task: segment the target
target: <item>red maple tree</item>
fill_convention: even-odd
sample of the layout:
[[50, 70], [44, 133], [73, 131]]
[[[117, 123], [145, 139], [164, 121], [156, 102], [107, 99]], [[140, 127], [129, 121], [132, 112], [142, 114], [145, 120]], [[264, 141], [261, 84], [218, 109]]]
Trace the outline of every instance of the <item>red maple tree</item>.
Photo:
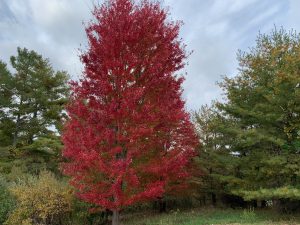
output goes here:
[[183, 77], [175, 77], [174, 73], [184, 67], [187, 54], [181, 41], [178, 37], [180, 23], [167, 20], [167, 13], [159, 4], [146, 1], [138, 4], [131, 0], [111, 0], [93, 10], [95, 20], [89, 23], [86, 29], [88, 40], [88, 50], [81, 55], [81, 59], [85, 66], [83, 78], [78, 82], [72, 82], [73, 93], [67, 110], [70, 118], [66, 124], [63, 136], [64, 147], [63, 154], [68, 160], [64, 167], [64, 173], [72, 177], [71, 184], [77, 188], [79, 197], [83, 200], [113, 211], [113, 224], [118, 224], [119, 212], [122, 208], [137, 202], [154, 199], [160, 197], [167, 191], [178, 188], [189, 175], [187, 168], [195, 153], [194, 149], [197, 144], [197, 139], [193, 126], [189, 120], [189, 115], [184, 109], [184, 102], [181, 98]]

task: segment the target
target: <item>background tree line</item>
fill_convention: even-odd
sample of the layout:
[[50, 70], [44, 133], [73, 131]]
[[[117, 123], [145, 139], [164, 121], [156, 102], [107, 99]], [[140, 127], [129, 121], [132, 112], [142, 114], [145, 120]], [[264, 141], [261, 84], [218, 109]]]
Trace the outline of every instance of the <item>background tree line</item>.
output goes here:
[[204, 106], [194, 114], [195, 122], [202, 144], [200, 150], [200, 166], [204, 169], [206, 176], [201, 178], [204, 184], [201, 188], [211, 200], [213, 204], [223, 198], [237, 206], [251, 205], [261, 207], [270, 204], [285, 211], [299, 209], [300, 189], [300, 35], [294, 31], [287, 32], [283, 29], [275, 30], [270, 34], [260, 34], [256, 41], [256, 45], [247, 52], [239, 52], [238, 56], [239, 68], [237, 76], [232, 78], [226, 77], [219, 83], [227, 100], [214, 102], [209, 106]]
[[[175, 207], [192, 207], [208, 205], [231, 207], [271, 207], [285, 211], [299, 210], [300, 190], [300, 35], [293, 31], [288, 32], [283, 29], [275, 30], [271, 34], [259, 34], [255, 46], [247, 52], [238, 52], [239, 70], [237, 76], [224, 78], [219, 84], [224, 91], [225, 101], [214, 101], [210, 106], [206, 105], [193, 114], [195, 128], [199, 135], [201, 145], [197, 149], [199, 153], [194, 166], [195, 175], [190, 181], [190, 188], [183, 194], [166, 198], [163, 204], [164, 209]], [[18, 48], [16, 56], [12, 56], [10, 62], [11, 71], [4, 62], [0, 62], [0, 223], [11, 224], [69, 224], [72, 219], [80, 224], [96, 224], [107, 217], [106, 213], [89, 213], [87, 210], [91, 205], [79, 201], [73, 198], [73, 191], [67, 184], [67, 179], [61, 175], [59, 167], [62, 145], [60, 138], [63, 123], [67, 118], [64, 108], [69, 96], [68, 75], [66, 71], [55, 71], [49, 61], [34, 51]], [[158, 207], [161, 203], [156, 202], [150, 204], [134, 206], [128, 210], [134, 210], [144, 208]], [[49, 204], [57, 199], [61, 199], [59, 204]], [[32, 202], [36, 203], [34, 208]]]

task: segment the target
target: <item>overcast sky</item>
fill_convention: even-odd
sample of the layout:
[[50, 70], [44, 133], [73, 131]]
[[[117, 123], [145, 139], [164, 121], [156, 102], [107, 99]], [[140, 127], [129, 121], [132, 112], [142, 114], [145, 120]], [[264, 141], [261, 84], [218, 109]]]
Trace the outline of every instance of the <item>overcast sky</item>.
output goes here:
[[[288, 30], [293, 28], [300, 33], [300, 0], [163, 0], [163, 6], [169, 6], [172, 19], [185, 21], [181, 31], [181, 35], [190, 50], [195, 50], [189, 59], [189, 65], [182, 71], [187, 73], [186, 80], [184, 84], [184, 97], [187, 103], [187, 109], [196, 110], [203, 104], [209, 104], [211, 100], [220, 98], [220, 90], [216, 83], [223, 75], [234, 76], [237, 68], [236, 53], [238, 49], [245, 50], [254, 45], [258, 32], [268, 33], [275, 27], [283, 27]], [[79, 48], [83, 49], [86, 44], [86, 39], [82, 22], [87, 21], [92, 17], [90, 11], [95, 0], [0, 0], [0, 59], [8, 64], [10, 55], [15, 55], [18, 46], [34, 50], [48, 58], [56, 70], [67, 70], [74, 80], [80, 77], [82, 66], [78, 58]]]

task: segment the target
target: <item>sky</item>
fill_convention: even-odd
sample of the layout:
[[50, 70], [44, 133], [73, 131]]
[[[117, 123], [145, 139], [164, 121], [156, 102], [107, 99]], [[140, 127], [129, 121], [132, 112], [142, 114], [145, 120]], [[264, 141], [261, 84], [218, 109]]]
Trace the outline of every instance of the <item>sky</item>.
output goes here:
[[[183, 86], [183, 97], [186, 101], [187, 110], [198, 110], [203, 104], [210, 104], [212, 100], [224, 98], [221, 91], [216, 82], [221, 80], [223, 76], [236, 76], [238, 65], [236, 58], [236, 54], [238, 50], [246, 51], [254, 45], [258, 33], [270, 33], [275, 26], [278, 28], [283, 27], [287, 30], [294, 29], [300, 33], [300, 0], [162, 0], [162, 7], [169, 7], [170, 17], [174, 20], [180, 20], [184, 22], [180, 35], [187, 46], [187, 51], [194, 51], [188, 60], [188, 64], [180, 73], [185, 74], [186, 79]], [[102, 2], [102, 0], [0, 0], [0, 59], [8, 64], [10, 56], [15, 55], [18, 46], [34, 50], [48, 58], [56, 70], [67, 70], [73, 79], [81, 78], [82, 65], [79, 59], [79, 49], [85, 49], [87, 45], [83, 22], [87, 22], [92, 18], [91, 11], [95, 2]]]

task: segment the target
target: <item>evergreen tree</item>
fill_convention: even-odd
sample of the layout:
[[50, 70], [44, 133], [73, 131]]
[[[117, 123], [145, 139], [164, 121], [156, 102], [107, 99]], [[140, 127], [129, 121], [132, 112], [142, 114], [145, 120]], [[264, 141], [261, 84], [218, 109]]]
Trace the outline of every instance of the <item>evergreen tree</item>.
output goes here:
[[227, 147], [233, 140], [231, 133], [223, 132], [229, 122], [228, 117], [226, 122], [223, 120], [225, 119], [217, 107], [216, 103], [214, 101], [211, 106], [205, 105], [201, 107], [199, 111], [194, 113], [194, 121], [196, 129], [198, 133], [200, 144], [198, 148], [199, 154], [198, 163], [202, 174], [199, 178], [199, 196], [201, 201], [205, 204], [210, 203], [215, 207], [226, 195], [231, 194], [227, 187], [222, 178], [232, 175], [234, 172], [234, 166], [236, 161], [227, 149]]
[[[16, 56], [12, 56], [10, 62], [16, 73], [11, 74], [3, 63], [0, 66], [1, 77], [0, 78], [0, 90], [1, 98], [0, 105], [1, 109], [0, 132], [2, 133], [1, 138], [6, 140], [0, 144], [7, 147], [2, 149], [2, 155], [15, 158], [15, 163], [19, 165], [25, 165], [26, 168], [32, 171], [37, 171], [44, 161], [57, 160], [62, 146], [59, 135], [61, 128], [61, 124], [65, 114], [63, 109], [68, 97], [68, 87], [67, 83], [68, 77], [67, 73], [62, 71], [54, 71], [48, 59], [45, 59], [40, 55], [34, 51], [18, 48]], [[55, 164], [51, 166], [55, 169]]]
[[10, 108], [10, 112], [14, 118], [15, 124], [13, 146], [24, 145], [28, 145], [32, 144], [34, 139], [53, 133], [53, 128], [60, 130], [60, 125], [64, 104], [66, 101], [68, 89], [67, 86], [67, 81], [68, 77], [66, 73], [61, 71], [55, 72], [47, 59], [43, 59], [42, 56], [33, 51], [29, 51], [25, 49], [18, 48], [18, 56], [11, 56], [11, 63], [16, 72], [14, 79], [14, 85], [13, 90], [14, 100]]
[[225, 166], [228, 168], [219, 174], [219, 181], [225, 185], [225, 189], [229, 192], [242, 197], [246, 200], [257, 200], [284, 199], [289, 200], [300, 199], [300, 110], [300, 36], [295, 32], [287, 32], [283, 29], [275, 30], [269, 35], [259, 35], [255, 47], [248, 52], [240, 52], [238, 59], [240, 64], [238, 76], [231, 78], [226, 77], [220, 85], [224, 90], [228, 100], [224, 103], [218, 103], [217, 107], [219, 111], [220, 119], [217, 129], [225, 144], [221, 144], [217, 141], [222, 150], [227, 152], [231, 159], [231, 163]]
[[8, 145], [12, 142], [13, 136], [12, 134], [13, 122], [8, 115], [7, 112], [8, 111], [12, 101], [12, 92], [13, 78], [11, 74], [7, 68], [6, 64], [0, 61], [0, 147], [3, 147]]

